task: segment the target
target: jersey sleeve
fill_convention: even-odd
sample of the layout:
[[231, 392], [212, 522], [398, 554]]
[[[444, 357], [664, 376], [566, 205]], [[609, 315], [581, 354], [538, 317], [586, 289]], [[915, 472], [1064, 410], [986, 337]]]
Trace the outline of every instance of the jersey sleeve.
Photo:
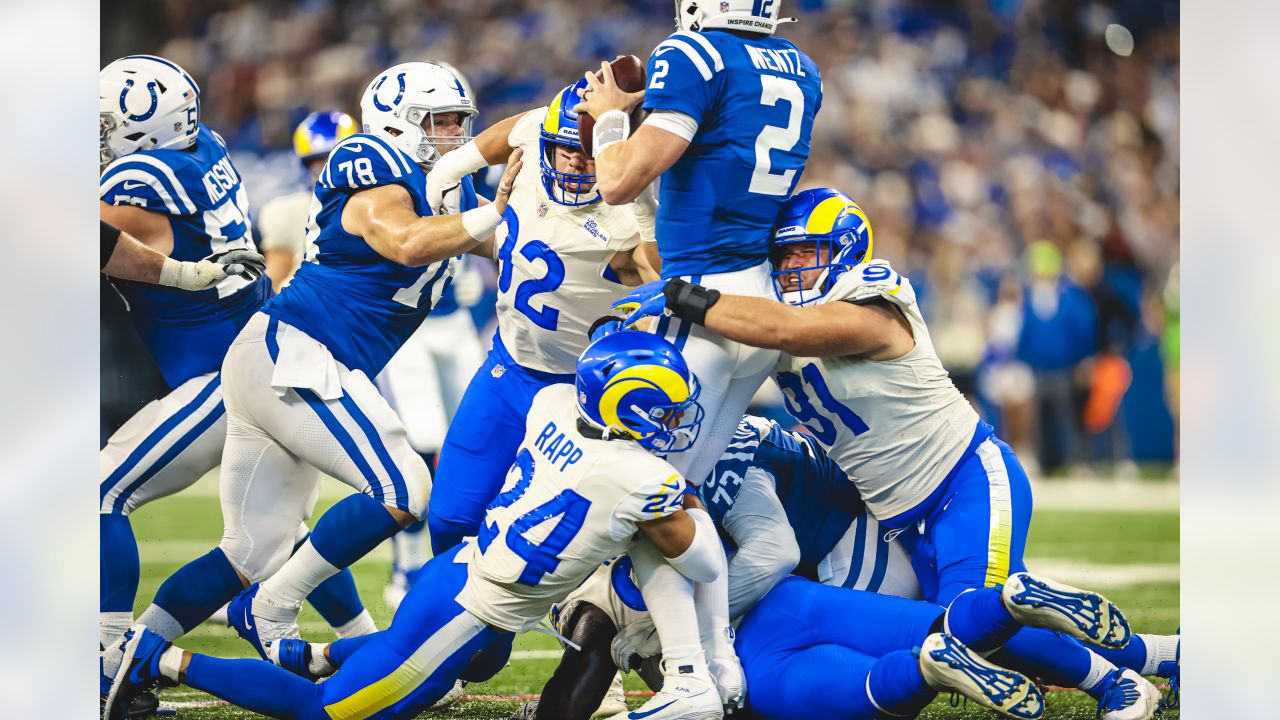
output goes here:
[[460, 188], [461, 194], [459, 202], [459, 210], [463, 212], [477, 208], [479, 205], [479, 197], [474, 185], [474, 181], [472, 176], [468, 175], [462, 179]]
[[631, 487], [631, 491], [622, 497], [614, 507], [610, 532], [615, 540], [623, 540], [635, 533], [637, 524], [665, 517], [683, 508], [683, 497], [686, 483], [681, 474], [664, 461], [652, 457], [655, 462], [633, 462], [629, 470], [635, 474], [633, 481], [622, 485]]
[[320, 175], [319, 181], [322, 186], [333, 189], [348, 191], [358, 191], [386, 185], [408, 183], [412, 174], [411, 160], [400, 151], [385, 140], [371, 135], [361, 134], [350, 137], [338, 144], [331, 153]]
[[699, 494], [715, 524], [720, 525], [736, 501], [744, 480], [753, 463], [763, 435], [755, 421], [769, 422], [746, 415], [740, 422], [730, 443], [713, 469], [711, 474], [699, 488]]
[[886, 260], [876, 259], [856, 266], [843, 273], [824, 301], [846, 301], [854, 304], [876, 299], [884, 299], [905, 309], [914, 305], [916, 301], [915, 293], [908, 279], [894, 271]]
[[684, 113], [701, 124], [704, 114], [714, 103], [714, 80], [725, 68], [718, 51], [711, 42], [697, 33], [678, 31], [656, 46], [646, 65], [647, 84], [643, 107], [647, 110], [669, 110]]
[[135, 153], [117, 159], [110, 164], [100, 177], [100, 199], [110, 205], [131, 205], [155, 212], [176, 216], [196, 214], [197, 207], [179, 179], [181, 168], [174, 168], [163, 159], [147, 153]]
[[530, 152], [537, 153], [541, 127], [545, 120], [548, 108], [544, 106], [527, 112], [516, 122], [508, 136], [508, 145], [513, 148], [520, 147], [525, 149], [526, 157], [530, 157]]

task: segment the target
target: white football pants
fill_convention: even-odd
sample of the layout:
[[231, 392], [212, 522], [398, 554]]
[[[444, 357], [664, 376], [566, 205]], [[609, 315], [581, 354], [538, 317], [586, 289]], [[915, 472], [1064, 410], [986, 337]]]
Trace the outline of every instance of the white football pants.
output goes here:
[[319, 490], [319, 470], [388, 505], [424, 518], [430, 486], [430, 473], [424, 461], [410, 446], [402, 423], [365, 374], [337, 364], [342, 396], [323, 401], [313, 389], [288, 388], [281, 397], [271, 385], [279, 350], [280, 332], [302, 333], [259, 312], [249, 321], [229, 350], [222, 371], [227, 419], [227, 437], [222, 459], [220, 490], [225, 532], [219, 545], [235, 567], [253, 583], [272, 575], [290, 556], [298, 524], [310, 516]]
[[[701, 387], [699, 401], [705, 412], [703, 424], [694, 446], [685, 452], [672, 454], [666, 458], [686, 479], [700, 486], [729, 444], [739, 423], [756, 391], [773, 372], [781, 353], [775, 350], [757, 348], [728, 340], [704, 327], [673, 317], [662, 317], [652, 325], [653, 332], [660, 334], [679, 348]], [[770, 266], [767, 262], [745, 270], [701, 276], [683, 276], [685, 280], [718, 290], [722, 293], [775, 299], [776, 295], [770, 272]]]

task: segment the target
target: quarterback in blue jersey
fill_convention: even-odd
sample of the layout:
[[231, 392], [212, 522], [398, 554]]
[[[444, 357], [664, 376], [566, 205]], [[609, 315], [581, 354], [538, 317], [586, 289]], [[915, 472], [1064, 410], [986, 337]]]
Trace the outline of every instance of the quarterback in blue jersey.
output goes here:
[[[858, 487], [870, 510], [887, 526], [901, 531], [899, 538], [911, 556], [927, 600], [946, 606], [969, 590], [999, 585], [1011, 574], [1025, 569], [1023, 558], [1032, 509], [1030, 481], [1015, 455], [992, 431], [957, 390], [938, 359], [910, 282], [882, 260], [871, 259], [873, 235], [866, 214], [846, 195], [829, 187], [796, 194], [779, 216], [774, 240], [776, 275], [782, 302], [738, 295], [726, 295], [675, 279], [662, 288], [637, 291], [640, 314], [657, 311], [691, 319], [737, 341], [783, 350], [778, 376], [790, 413], [803, 423]], [[1086, 691], [1099, 700], [1099, 716], [1111, 720], [1146, 720], [1157, 710], [1159, 690], [1129, 666], [1117, 667], [1112, 660], [1133, 662], [1133, 654], [1114, 654], [1131, 644], [1176, 647], [1176, 639], [1146, 636], [1130, 644], [1131, 629], [1123, 627], [1096, 653], [1069, 639], [1034, 629], [1016, 633], [1002, 649], [1001, 661]]]
[[[225, 526], [222, 542], [205, 558], [181, 569], [164, 584], [173, 588], [162, 605], [165, 586], [140, 620], [168, 638], [184, 634], [248, 584], [271, 579], [240, 596], [228, 608], [232, 624], [264, 654], [275, 638], [297, 635], [296, 616], [301, 601], [318, 585], [424, 513], [430, 471], [406, 441], [404, 428], [371, 381], [430, 311], [451, 278], [454, 258], [491, 236], [505, 207], [519, 159], [516, 155], [493, 203], [449, 217], [433, 217], [424, 198], [425, 167], [464, 140], [476, 110], [454, 74], [430, 63], [408, 63], [385, 70], [370, 83], [361, 102], [364, 131], [337, 143], [316, 185], [308, 227], [306, 259], [290, 284], [253, 316], [229, 349], [222, 371], [228, 423], [220, 484]], [[357, 489], [318, 519], [309, 538], [290, 556], [296, 528], [311, 512], [321, 471]], [[463, 209], [476, 204], [474, 192], [464, 187]]]
[[[656, 46], [646, 65], [647, 86], [642, 93], [622, 93], [605, 64], [601, 81], [591, 72], [579, 111], [594, 117], [593, 146], [601, 195], [610, 204], [629, 202], [660, 177], [656, 230], [663, 278], [684, 278], [724, 292], [774, 298], [768, 259], [772, 222], [795, 188], [809, 154], [811, 131], [822, 100], [822, 80], [816, 64], [790, 41], [773, 35], [780, 21], [781, 0], [679, 0], [675, 3], [677, 31]], [[702, 482], [720, 457], [753, 396], [773, 369], [779, 353], [733, 342], [687, 320], [663, 318], [651, 329], [676, 343], [705, 383], [702, 396], [710, 421], [697, 446], [675, 464], [695, 484]], [[727, 597], [722, 577], [709, 588], [699, 589], [698, 607], [712, 627], [706, 652], [730, 676], [735, 665], [727, 638]], [[659, 628], [678, 626], [693, 600], [667, 589], [654, 619]], [[650, 114], [632, 135], [629, 112], [640, 102]], [[723, 697], [729, 699], [737, 680], [717, 677]], [[659, 594], [652, 580], [642, 588], [647, 596]], [[659, 577], [674, 579], [672, 572], [658, 567]]]
[[[199, 121], [199, 88], [185, 71], [166, 59], [149, 56], [129, 56], [110, 63], [100, 75], [100, 210], [105, 237], [121, 238], [102, 266], [128, 304], [131, 319], [172, 391], [145, 407], [113, 434], [100, 454], [100, 643], [106, 647], [129, 627], [139, 580], [138, 550], [128, 515], [147, 502], [178, 492], [218, 465], [226, 427], [219, 373], [224, 354], [240, 329], [271, 293], [251, 238], [246, 195], [221, 139]], [[227, 259], [241, 266], [237, 274], [228, 275]]]

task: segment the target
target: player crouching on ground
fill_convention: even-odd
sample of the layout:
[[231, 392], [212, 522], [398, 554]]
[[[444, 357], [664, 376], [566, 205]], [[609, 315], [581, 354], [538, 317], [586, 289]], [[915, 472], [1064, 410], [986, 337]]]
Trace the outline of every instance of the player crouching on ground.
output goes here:
[[321, 646], [285, 639], [279, 649], [283, 666], [313, 675], [332, 674], [324, 683], [314, 683], [263, 660], [215, 658], [182, 650], [138, 624], [122, 640], [124, 659], [114, 680], [106, 711], [114, 719], [133, 695], [157, 683], [185, 683], [250, 710], [272, 716], [304, 719], [413, 717], [452, 689], [457, 678], [486, 679], [502, 667], [514, 633], [533, 629], [556, 601], [561, 601], [604, 561], [628, 550], [638, 536], [647, 537], [677, 569], [695, 581], [707, 581], [717, 566], [718, 540], [683, 510], [686, 482], [660, 454], [674, 453], [690, 447], [702, 421], [697, 382], [673, 344], [647, 333], [621, 331], [589, 345], [577, 366], [576, 385], [557, 384], [540, 391], [531, 406], [529, 429], [501, 493], [490, 506], [478, 537], [430, 560], [386, 631]]

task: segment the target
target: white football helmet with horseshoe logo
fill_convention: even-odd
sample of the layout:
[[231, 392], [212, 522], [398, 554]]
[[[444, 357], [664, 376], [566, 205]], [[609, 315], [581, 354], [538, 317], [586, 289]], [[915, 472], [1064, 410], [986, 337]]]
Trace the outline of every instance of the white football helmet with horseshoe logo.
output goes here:
[[[474, 101], [461, 78], [445, 66], [424, 62], [410, 62], [397, 65], [382, 72], [370, 83], [361, 100], [363, 131], [385, 139], [408, 154], [419, 164], [429, 168], [440, 155], [438, 146], [463, 144], [471, 139], [471, 124], [477, 113]], [[437, 114], [460, 113], [463, 132], [457, 136], [438, 134], [435, 130]]]
[[100, 167], [104, 168], [116, 158], [142, 150], [167, 149], [185, 149], [196, 142], [200, 118], [199, 88], [189, 74], [175, 63], [160, 57], [145, 55], [132, 55], [115, 60], [100, 72]]

